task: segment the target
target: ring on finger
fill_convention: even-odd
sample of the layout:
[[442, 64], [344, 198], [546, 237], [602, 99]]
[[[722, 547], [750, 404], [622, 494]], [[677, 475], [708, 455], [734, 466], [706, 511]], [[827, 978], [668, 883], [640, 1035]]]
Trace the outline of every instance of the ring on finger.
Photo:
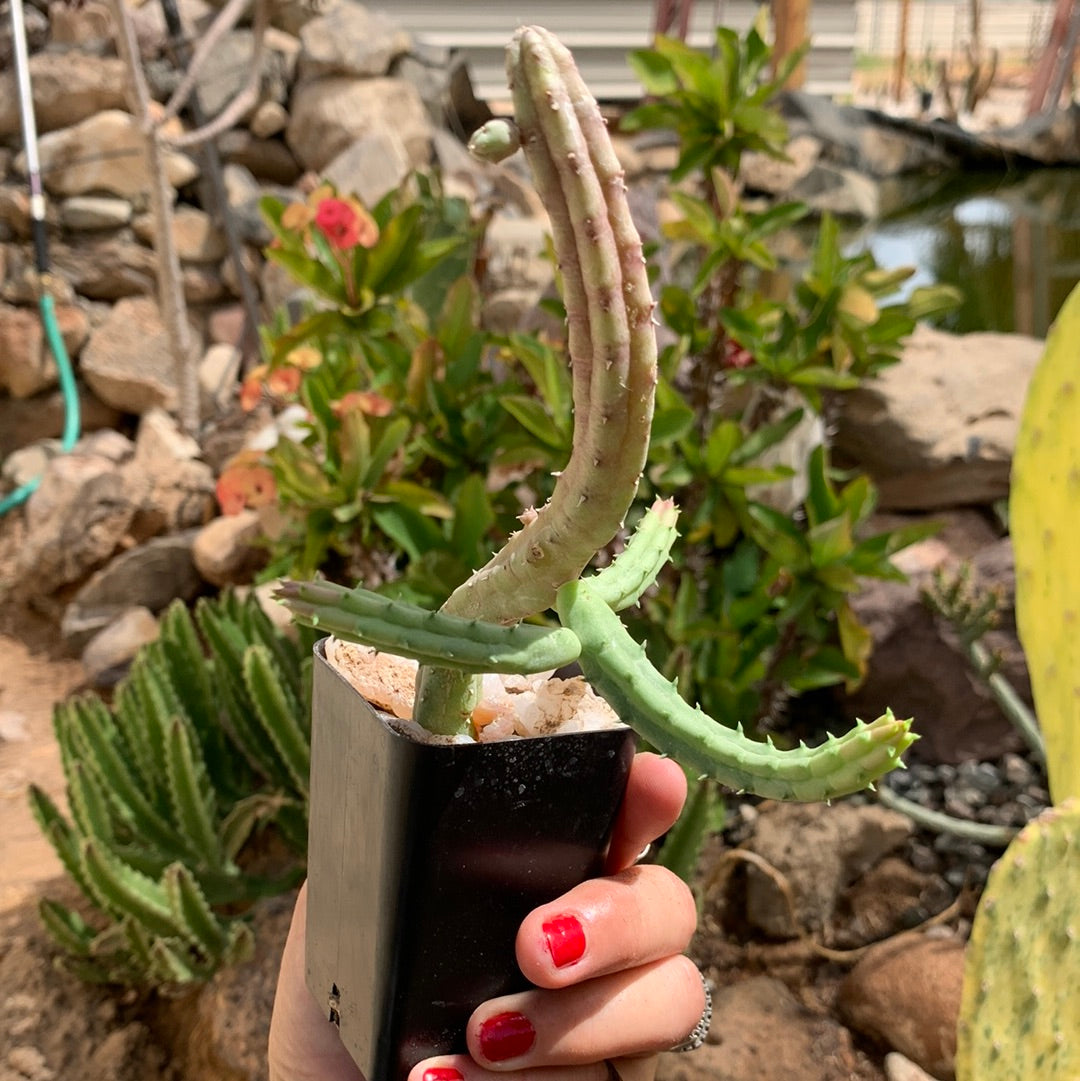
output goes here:
[[699, 970], [705, 994], [705, 1006], [700, 1019], [685, 1039], [669, 1050], [675, 1053], [683, 1053], [696, 1050], [706, 1042], [712, 1018], [712, 988], [708, 979]]

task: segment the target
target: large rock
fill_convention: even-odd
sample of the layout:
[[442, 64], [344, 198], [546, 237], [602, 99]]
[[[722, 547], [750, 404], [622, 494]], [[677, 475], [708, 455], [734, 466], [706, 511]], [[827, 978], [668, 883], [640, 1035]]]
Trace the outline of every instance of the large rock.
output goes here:
[[[197, 81], [200, 104], [209, 116], [215, 115], [237, 96], [248, 80], [254, 48], [254, 33], [248, 29], [237, 29], [225, 34], [210, 53], [206, 64]], [[259, 100], [268, 100], [282, 103], [286, 101], [292, 73], [289, 57], [271, 47], [263, 48], [260, 71]]]
[[79, 589], [69, 607], [85, 619], [92, 614], [107, 615], [109, 623], [125, 610], [134, 607], [144, 607], [155, 613], [160, 612], [175, 598], [190, 600], [199, 593], [202, 583], [192, 559], [192, 546], [195, 534], [193, 530], [179, 534], [156, 537], [119, 555], [97, 572]]
[[175, 409], [178, 402], [175, 366], [158, 306], [151, 298], [137, 297], [120, 300], [112, 309], [101, 326], [94, 330], [83, 352], [81, 368], [83, 376], [96, 395], [104, 402], [124, 412], [141, 414], [154, 407]]
[[[39, 141], [42, 174], [46, 188], [55, 195], [112, 194], [137, 202], [145, 201], [152, 182], [146, 160], [145, 143], [137, 122], [130, 114], [114, 109], [109, 109], [90, 116], [73, 126], [44, 135]], [[167, 180], [174, 187], [182, 187], [198, 177], [199, 171], [193, 160], [175, 150], [165, 150], [163, 154]], [[25, 153], [19, 157], [25, 168]]]
[[429, 162], [431, 147], [432, 126], [420, 95], [409, 82], [393, 78], [358, 79], [353, 77], [333, 76], [302, 84], [294, 91], [290, 121], [286, 134], [286, 141], [305, 167], [319, 172], [351, 144], [363, 135], [376, 130], [394, 130], [403, 143], [414, 167], [422, 167]]
[[[5, 389], [15, 398], [27, 398], [58, 383], [57, 365], [46, 339], [40, 314], [37, 310], [0, 304], [0, 389]], [[57, 323], [69, 358], [74, 358], [87, 340], [89, 323], [86, 313], [78, 307], [63, 305], [55, 308]]]
[[972, 504], [988, 504], [1007, 496], [1011, 461], [1027, 383], [1044, 347], [1039, 340], [1021, 335], [981, 333], [958, 336], [919, 325], [905, 347], [901, 363], [883, 371], [878, 378], [841, 397], [834, 447], [866, 470], [879, 486], [880, 506], [900, 510], [931, 509]]
[[121, 228], [130, 222], [133, 211], [132, 204], [125, 199], [114, 197], [85, 195], [87, 196], [74, 196], [64, 201], [61, 207], [60, 214], [61, 221], [65, 228], [77, 231], [107, 231]]
[[[184, 262], [201, 263], [222, 261], [228, 252], [225, 236], [215, 225], [209, 214], [198, 208], [185, 204], [176, 207], [172, 216], [171, 231], [178, 258]], [[137, 219], [134, 223], [134, 230], [139, 239], [150, 246], [154, 244], [155, 230], [153, 217], [148, 214]]]
[[[982, 681], [975, 676], [956, 638], [921, 598], [937, 570], [954, 573], [963, 562], [972, 563], [980, 590], [993, 590], [1000, 598], [998, 626], [988, 634], [984, 644], [1000, 659], [1000, 671], [1023, 699], [1031, 703], [1030, 683], [1015, 629], [1014, 610], [1015, 583], [1010, 542], [998, 538], [989, 523], [974, 510], [948, 512], [941, 519], [943, 528], [939, 535], [902, 551], [894, 560], [909, 577], [907, 582], [867, 581], [851, 602], [855, 615], [871, 634], [873, 649], [864, 683], [842, 701], [845, 714], [851, 719], [875, 715], [886, 702], [900, 716], [911, 716], [920, 738], [910, 753], [912, 757], [926, 762], [955, 764], [971, 758], [994, 759], [1019, 746], [1019, 737]], [[874, 525], [884, 529], [909, 524], [907, 517], [880, 518]]]
[[323, 172], [324, 177], [337, 187], [338, 191], [354, 194], [367, 206], [373, 206], [387, 193], [398, 188], [413, 168], [403, 142], [392, 129], [384, 128], [364, 134], [334, 159]]
[[878, 861], [904, 843], [914, 829], [909, 818], [878, 806], [843, 803], [831, 807], [818, 804], [777, 804], [758, 817], [754, 835], [747, 845], [786, 878], [794, 902], [797, 925], [793, 925], [787, 897], [774, 880], [751, 865], [747, 875], [746, 916], [753, 925], [774, 937], [795, 937], [803, 927], [818, 931], [828, 926], [841, 892]]
[[[65, 422], [66, 405], [60, 390], [52, 390], [28, 399], [21, 399], [0, 395], [0, 456], [10, 455], [15, 449], [43, 439], [59, 438], [62, 434]], [[92, 432], [100, 429], [117, 427], [121, 420], [120, 412], [105, 405], [90, 392], [82, 382], [77, 381], [77, 390], [82, 432]]]
[[[236, 128], [225, 133], [217, 140], [219, 151], [225, 162], [246, 168], [256, 179], [283, 185], [292, 185], [301, 174], [302, 169], [292, 152], [279, 139], [258, 137], [251, 130]], [[289, 117], [285, 113], [283, 125], [287, 123]]]
[[723, 987], [714, 995], [712, 1024], [707, 1044], [691, 1054], [668, 1054], [661, 1057], [657, 1081], [808, 1081], [822, 1081], [871, 1076], [860, 1069], [860, 1056], [853, 1045], [850, 1033], [829, 1017], [814, 1013], [799, 1003], [788, 988], [778, 980], [761, 975]]
[[[72, 294], [65, 302], [73, 302], [75, 294], [97, 300], [113, 300], [126, 296], [152, 293], [155, 289], [157, 264], [154, 254], [150, 249], [128, 238], [122, 233], [85, 233], [72, 235], [72, 244], [59, 241], [50, 244], [50, 255], [60, 287]], [[36, 275], [33, 268], [33, 254], [29, 245], [11, 245], [7, 248], [9, 267], [2, 289], [3, 298], [15, 304], [34, 305], [37, 299]]]
[[837, 1001], [842, 1017], [852, 1028], [886, 1044], [943, 1081], [951, 1081], [955, 1075], [956, 1036], [964, 968], [964, 947], [958, 939], [923, 936], [902, 936], [870, 947], [842, 983]]
[[123, 611], [92, 638], [82, 653], [82, 664], [90, 681], [96, 686], [112, 686], [122, 675], [141, 647], [157, 639], [159, 632], [158, 620], [146, 607], [134, 606]]
[[[75, 124], [105, 110], [124, 109], [126, 105], [124, 64], [119, 58], [94, 56], [78, 51], [63, 52], [40, 52], [30, 58], [29, 72], [33, 90], [35, 118], [39, 132], [46, 133]], [[19, 103], [14, 69], [0, 70], [0, 138], [12, 136], [20, 132]]]
[[310, 21], [300, 31], [301, 50], [298, 65], [298, 77], [302, 80], [338, 75], [366, 78], [384, 76], [390, 71], [391, 64], [411, 48], [411, 36], [381, 11], [370, 11], [359, 4], [345, 3]]
[[26, 503], [27, 539], [16, 559], [16, 575], [26, 595], [45, 596], [63, 586], [77, 581], [110, 558], [122, 544], [137, 510], [128, 497], [124, 477], [113, 462], [101, 455], [73, 454], [56, 458], [49, 464], [40, 486]]
[[217, 587], [250, 582], [253, 573], [266, 563], [267, 549], [258, 543], [263, 534], [258, 511], [247, 509], [238, 514], [216, 518], [198, 532], [193, 547], [193, 557], [197, 568], [204, 579]]

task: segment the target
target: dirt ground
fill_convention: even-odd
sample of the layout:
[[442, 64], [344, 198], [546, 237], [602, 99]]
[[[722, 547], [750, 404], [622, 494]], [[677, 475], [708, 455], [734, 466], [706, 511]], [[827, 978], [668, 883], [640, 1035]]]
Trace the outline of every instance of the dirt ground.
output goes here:
[[39, 830], [28, 808], [27, 793], [30, 784], [38, 784], [55, 799], [63, 800], [64, 783], [59, 754], [52, 732], [51, 715], [53, 706], [78, 687], [84, 675], [79, 660], [61, 657], [41, 632], [16, 638], [6, 633], [0, 634], [0, 821], [0, 913], [5, 912], [39, 891], [41, 883], [62, 873], [61, 864]]

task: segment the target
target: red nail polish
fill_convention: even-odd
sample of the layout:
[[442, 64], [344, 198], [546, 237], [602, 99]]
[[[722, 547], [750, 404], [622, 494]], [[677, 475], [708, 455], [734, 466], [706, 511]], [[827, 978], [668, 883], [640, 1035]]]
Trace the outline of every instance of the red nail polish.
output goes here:
[[433, 1067], [424, 1071], [421, 1081], [464, 1081], [463, 1075], [456, 1068], [450, 1067]]
[[531, 1048], [535, 1039], [535, 1031], [530, 1021], [523, 1015], [517, 1012], [507, 1012], [493, 1016], [481, 1024], [479, 1035], [480, 1046], [483, 1056], [493, 1062], [500, 1062], [521, 1056]]
[[556, 968], [560, 968], [568, 966], [578, 961], [584, 954], [586, 943], [584, 932], [579, 920], [571, 915], [560, 915], [544, 923], [542, 927], [547, 947]]

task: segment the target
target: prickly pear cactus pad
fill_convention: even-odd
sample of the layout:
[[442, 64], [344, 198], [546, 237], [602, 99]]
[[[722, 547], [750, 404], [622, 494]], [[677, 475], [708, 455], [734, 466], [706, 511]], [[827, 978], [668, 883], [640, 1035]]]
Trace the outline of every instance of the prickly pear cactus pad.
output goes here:
[[1073, 291], [1056, 320], [1029, 387], [1013, 462], [1009, 517], [1016, 564], [1016, 606], [1018, 630], [1030, 670], [1036, 712], [1045, 738], [1051, 798], [1055, 804], [1080, 795], [1080, 476], [1080, 286]]
[[1076, 1081], [1080, 1076], [1080, 801], [1071, 800], [1063, 806], [1051, 808], [1024, 829], [993, 868], [975, 918], [967, 953], [956, 1064], [956, 1081]]

